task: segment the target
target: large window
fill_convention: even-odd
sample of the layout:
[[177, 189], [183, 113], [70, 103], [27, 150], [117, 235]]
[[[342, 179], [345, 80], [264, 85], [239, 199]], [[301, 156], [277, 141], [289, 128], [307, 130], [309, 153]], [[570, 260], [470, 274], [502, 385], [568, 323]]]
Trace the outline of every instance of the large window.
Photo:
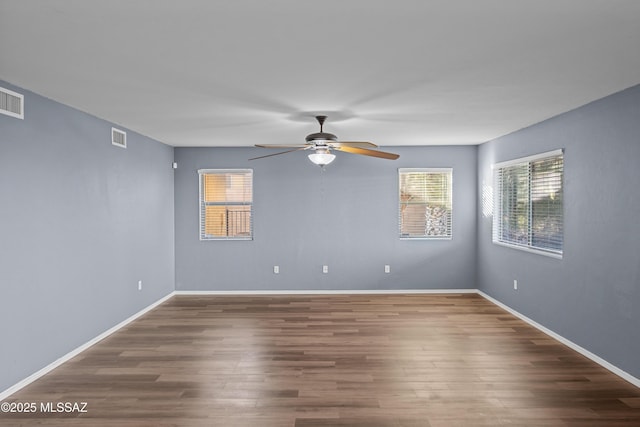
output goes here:
[[556, 151], [494, 165], [494, 192], [496, 196], [493, 226], [493, 242], [558, 256], [563, 254], [563, 150]]
[[399, 216], [400, 238], [405, 239], [448, 239], [452, 237], [452, 172], [451, 168], [441, 169], [419, 169], [399, 168]]
[[200, 182], [200, 240], [252, 240], [252, 169], [232, 169], [226, 170], [208, 169], [198, 171]]

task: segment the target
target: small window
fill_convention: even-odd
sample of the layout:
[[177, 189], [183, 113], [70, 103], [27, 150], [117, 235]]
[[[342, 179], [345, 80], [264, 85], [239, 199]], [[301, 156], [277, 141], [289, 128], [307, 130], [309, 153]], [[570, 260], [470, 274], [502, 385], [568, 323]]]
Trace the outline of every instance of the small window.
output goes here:
[[450, 239], [452, 235], [452, 169], [448, 168], [442, 169], [414, 169], [400, 168], [399, 173], [399, 217], [400, 239]]
[[249, 169], [232, 169], [226, 170], [208, 169], [198, 171], [200, 184], [200, 240], [251, 240], [253, 235], [252, 222], [252, 179], [253, 171]]
[[496, 198], [493, 225], [493, 242], [518, 248], [561, 257], [563, 253], [563, 154], [562, 149], [552, 152], [501, 163], [494, 165], [494, 193]]

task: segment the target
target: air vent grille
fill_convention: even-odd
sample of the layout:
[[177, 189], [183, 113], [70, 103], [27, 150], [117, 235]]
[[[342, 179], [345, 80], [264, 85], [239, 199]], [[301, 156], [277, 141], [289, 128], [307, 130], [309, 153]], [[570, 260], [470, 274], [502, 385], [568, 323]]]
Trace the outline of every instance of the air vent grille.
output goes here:
[[115, 128], [112, 128], [112, 144], [120, 147], [125, 148], [127, 147], [126, 138], [126, 132], [123, 131]]
[[24, 97], [23, 95], [9, 90], [4, 88], [0, 87], [0, 113], [13, 117], [24, 119]]

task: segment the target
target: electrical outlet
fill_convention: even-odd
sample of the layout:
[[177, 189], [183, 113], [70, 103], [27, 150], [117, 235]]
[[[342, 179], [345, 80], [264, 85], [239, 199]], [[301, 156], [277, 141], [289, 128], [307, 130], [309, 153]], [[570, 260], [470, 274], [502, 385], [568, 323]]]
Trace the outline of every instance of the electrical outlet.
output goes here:
[[279, 274], [279, 267], [278, 265], [274, 265], [273, 268], [273, 273], [275, 274]]
[[386, 273], [390, 273], [390, 265], [385, 265], [384, 268], [384, 272]]
[[514, 291], [515, 290], [519, 289], [518, 288], [518, 284], [517, 280], [514, 279], [513, 284]]
[[323, 265], [322, 270], [322, 272], [326, 274], [326, 272], [327, 274], [329, 270], [328, 265]]
[[139, 291], [142, 290], [142, 280], [139, 280], [138, 283], [138, 289]]

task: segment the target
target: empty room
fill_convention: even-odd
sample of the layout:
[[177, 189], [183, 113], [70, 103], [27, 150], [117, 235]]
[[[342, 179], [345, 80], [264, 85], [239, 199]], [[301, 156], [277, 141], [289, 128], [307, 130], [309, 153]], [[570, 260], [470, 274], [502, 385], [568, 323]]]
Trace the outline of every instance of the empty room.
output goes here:
[[0, 0], [0, 426], [365, 426], [369, 427], [520, 426], [640, 426], [640, 65], [640, 2], [633, 0], [324, 0], [151, 1]]

